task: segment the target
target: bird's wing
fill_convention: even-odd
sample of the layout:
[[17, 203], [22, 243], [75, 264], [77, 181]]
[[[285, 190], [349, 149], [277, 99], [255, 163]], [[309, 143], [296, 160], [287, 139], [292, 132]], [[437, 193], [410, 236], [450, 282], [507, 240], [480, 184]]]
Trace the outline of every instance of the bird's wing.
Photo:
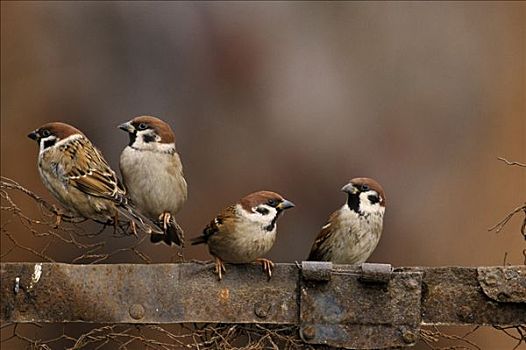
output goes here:
[[65, 169], [64, 177], [69, 184], [81, 191], [91, 196], [105, 198], [119, 203], [124, 200], [125, 190], [115, 174], [101, 154], [91, 143], [87, 138], [81, 138], [70, 142], [64, 152], [68, 165]]
[[309, 255], [307, 260], [314, 261], [323, 261], [330, 260], [328, 246], [327, 242], [331, 237], [335, 229], [337, 229], [338, 223], [338, 211], [334, 211], [330, 216], [327, 223], [322, 228], [320, 232], [316, 238], [313, 244]]
[[220, 232], [229, 232], [228, 228], [233, 222], [236, 215], [235, 210], [235, 205], [226, 208], [218, 215], [205, 227], [201, 236], [197, 237], [192, 240], [192, 245], [204, 243], [208, 241], [210, 237]]

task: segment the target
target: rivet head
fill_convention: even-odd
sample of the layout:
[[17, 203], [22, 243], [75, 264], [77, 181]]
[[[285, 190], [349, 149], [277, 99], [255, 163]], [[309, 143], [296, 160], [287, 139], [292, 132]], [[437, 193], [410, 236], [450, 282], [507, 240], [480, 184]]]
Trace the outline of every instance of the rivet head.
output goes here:
[[304, 339], [310, 340], [316, 337], [316, 330], [314, 326], [307, 326], [303, 328], [302, 333]]
[[139, 304], [132, 304], [129, 309], [129, 313], [132, 318], [136, 320], [142, 319], [144, 316], [145, 311], [143, 306]]
[[416, 342], [417, 339], [416, 334], [411, 331], [410, 331], [407, 330], [402, 333], [402, 338], [404, 342], [408, 344]]

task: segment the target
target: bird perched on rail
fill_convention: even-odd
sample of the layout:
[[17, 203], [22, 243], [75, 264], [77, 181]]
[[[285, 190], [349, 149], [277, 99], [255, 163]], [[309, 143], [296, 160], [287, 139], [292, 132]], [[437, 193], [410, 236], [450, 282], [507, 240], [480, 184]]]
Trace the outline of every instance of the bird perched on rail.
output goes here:
[[122, 152], [120, 158], [120, 167], [123, 178], [124, 184], [134, 205], [144, 214], [163, 228], [164, 234], [151, 234], [151, 241], [155, 243], [163, 241], [168, 245], [175, 244], [182, 247], [184, 243], [184, 235], [183, 231], [174, 218], [175, 214], [181, 209], [187, 198], [187, 185], [183, 173], [183, 167], [175, 145], [175, 135], [170, 126], [160, 119], [150, 116], [140, 116], [118, 126], [119, 128], [127, 132], [129, 136], [129, 143]]
[[249, 263], [255, 261], [260, 263], [270, 279], [272, 272], [273, 264], [270, 260], [262, 258], [272, 247], [275, 241], [277, 232], [276, 223], [284, 210], [294, 207], [293, 203], [274, 192], [266, 191], [259, 191], [246, 196], [237, 203], [226, 208], [207, 225], [202, 235], [192, 240], [192, 245], [206, 243], [210, 253], [215, 259], [215, 271], [221, 281], [223, 272], [226, 272], [224, 262], [236, 264]]
[[125, 191], [114, 172], [100, 153], [83, 133], [74, 127], [65, 123], [57, 122], [51, 122], [44, 125], [27, 135], [39, 144], [38, 169], [42, 180], [45, 186], [64, 207], [75, 214], [98, 222], [118, 226], [120, 219], [130, 222], [133, 232], [136, 233], [136, 228], [148, 233], [161, 231], [153, 225], [149, 225], [148, 220], [134, 209], [128, 202]]
[[354, 178], [340, 190], [347, 193], [347, 202], [339, 209], [331, 214], [327, 223], [318, 235], [312, 247], [308, 260], [323, 261], [331, 261], [337, 264], [357, 264], [364, 263], [370, 256], [379, 242], [382, 232], [386, 200], [383, 188], [377, 181], [369, 178]]

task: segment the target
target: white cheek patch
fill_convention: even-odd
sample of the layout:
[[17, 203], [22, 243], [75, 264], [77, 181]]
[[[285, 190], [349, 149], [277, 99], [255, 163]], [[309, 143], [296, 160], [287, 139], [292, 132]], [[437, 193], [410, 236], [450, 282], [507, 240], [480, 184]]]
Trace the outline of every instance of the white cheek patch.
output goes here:
[[[266, 226], [270, 225], [277, 214], [276, 208], [264, 204], [257, 206], [252, 208], [252, 212], [248, 212], [241, 208], [240, 209], [241, 214], [252, 222], [261, 224], [262, 226]], [[269, 212], [265, 214], [257, 211], [258, 208], [263, 209]]]
[[[145, 130], [137, 131], [136, 137], [134, 142], [131, 147], [138, 150], [151, 150], [164, 153], [168, 153], [172, 152], [175, 148], [175, 143], [160, 143], [161, 137], [152, 130], [148, 129], [149, 130]], [[154, 141], [149, 142], [145, 142], [144, 138], [154, 138]]]
[[[373, 190], [371, 190], [364, 192], [360, 193], [360, 212], [365, 213], [373, 213], [385, 210], [380, 204], [383, 199], [381, 198], [377, 192]], [[379, 197], [380, 202], [375, 203], [371, 203], [371, 202], [368, 197], [371, 195], [374, 195], [378, 197]]]
[[156, 134], [154, 130], [150, 129], [146, 129], [146, 130], [137, 131], [137, 139], [140, 139], [141, 141], [142, 142], [149, 143], [144, 141], [146, 135], [146, 138], [152, 139], [155, 141], [159, 141], [160, 139], [160, 137]]
[[40, 153], [41, 153], [48, 148], [53, 146], [56, 145], [57, 138], [53, 135], [50, 135], [50, 136], [43, 138], [40, 139]]
[[[42, 153], [50, 149], [56, 148], [73, 141], [79, 139], [83, 138], [84, 136], [80, 134], [74, 134], [62, 139], [58, 139], [56, 136], [52, 135], [49, 136], [40, 140], [40, 153]], [[46, 146], [46, 142], [48, 142], [52, 141], [54, 140], [56, 141], [52, 146], [45, 148], [44, 147]]]

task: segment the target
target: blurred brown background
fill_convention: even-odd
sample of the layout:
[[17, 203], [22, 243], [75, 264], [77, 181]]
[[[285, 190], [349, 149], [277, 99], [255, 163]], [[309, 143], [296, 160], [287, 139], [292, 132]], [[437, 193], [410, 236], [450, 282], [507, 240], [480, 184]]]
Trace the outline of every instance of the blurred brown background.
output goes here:
[[[279, 221], [279, 238], [269, 257], [281, 263], [304, 259], [317, 232], [331, 212], [344, 203], [345, 197], [338, 189], [352, 177], [371, 176], [383, 184], [387, 192], [388, 206], [383, 238], [370, 261], [404, 265], [501, 265], [506, 251], [508, 263], [522, 264], [525, 243], [518, 231], [522, 217], [516, 216], [499, 235], [486, 230], [526, 199], [526, 170], [499, 162], [496, 157], [526, 161], [526, 3], [474, 3], [259, 3], [25, 2], [1, 2], [1, 173], [49, 198], [36, 170], [37, 145], [25, 135], [45, 122], [59, 120], [78, 126], [102, 151], [115, 169], [128, 137], [115, 126], [137, 115], [148, 114], [167, 120], [174, 127], [189, 186], [189, 200], [178, 217], [189, 238], [197, 235], [218, 210], [254, 190], [271, 189], [281, 193], [298, 205]], [[144, 248], [159, 261], [169, 261], [175, 250], [161, 245]], [[185, 248], [185, 258], [209, 259], [203, 246]], [[491, 347], [509, 343], [489, 332], [480, 342]], [[9, 260], [27, 260], [26, 256], [9, 255]], [[15, 234], [30, 237], [23, 229]]]

